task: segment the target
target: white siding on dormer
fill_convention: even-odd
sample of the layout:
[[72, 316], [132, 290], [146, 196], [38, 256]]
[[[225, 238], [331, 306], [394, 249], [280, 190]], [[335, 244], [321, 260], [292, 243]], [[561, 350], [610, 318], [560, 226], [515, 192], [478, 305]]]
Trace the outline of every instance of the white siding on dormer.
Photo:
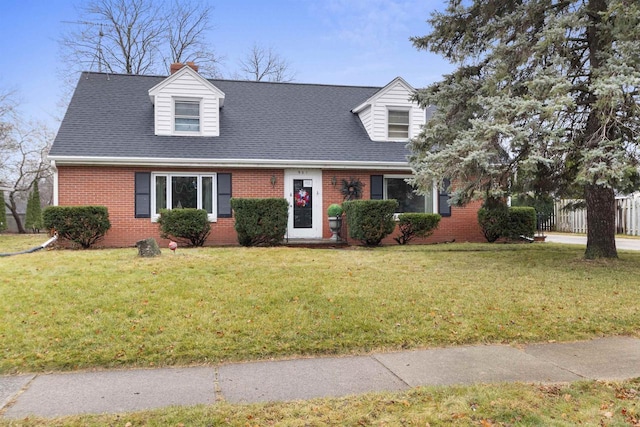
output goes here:
[[409, 139], [418, 135], [425, 122], [425, 114], [424, 109], [420, 108], [418, 104], [409, 100], [413, 93], [413, 89], [407, 86], [403, 80], [398, 78], [382, 89], [372, 97], [365, 103], [370, 104], [357, 112], [370, 138], [375, 141], [384, 141], [393, 140], [388, 138], [388, 110], [399, 110], [410, 111]]
[[202, 79], [190, 72], [179, 72], [167, 78], [167, 83], [156, 90], [152, 89], [155, 94], [154, 101], [155, 135], [177, 135], [194, 134], [174, 131], [174, 100], [200, 100], [200, 131], [196, 135], [207, 136], [220, 136], [219, 120], [220, 96], [224, 94], [210, 84], [204, 84]]
[[410, 122], [410, 138], [413, 138], [419, 135], [426, 121], [425, 118], [425, 110], [419, 107], [418, 103], [414, 103], [411, 111]]
[[370, 106], [369, 106], [359, 113], [359, 117], [368, 134], [371, 139], [373, 139], [372, 128], [373, 127], [372, 120], [372, 110]]
[[219, 123], [219, 102], [218, 98], [204, 98], [201, 104], [201, 131], [204, 136], [220, 136]]

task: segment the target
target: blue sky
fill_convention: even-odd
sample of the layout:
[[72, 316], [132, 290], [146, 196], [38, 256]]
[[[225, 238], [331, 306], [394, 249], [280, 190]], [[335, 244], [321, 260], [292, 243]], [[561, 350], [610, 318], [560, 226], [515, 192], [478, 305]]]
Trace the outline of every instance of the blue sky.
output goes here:
[[[401, 76], [415, 87], [422, 87], [440, 79], [442, 74], [451, 71], [452, 66], [437, 56], [415, 49], [409, 41], [409, 36], [421, 36], [428, 32], [427, 20], [432, 10], [444, 8], [445, 0], [209, 0], [213, 6], [212, 29], [208, 34], [208, 40], [218, 55], [224, 58], [221, 68], [224, 77], [231, 77], [243, 55], [256, 43], [273, 49], [288, 61], [296, 82], [352, 85], [383, 86], [397, 76]], [[17, 91], [20, 109], [26, 116], [46, 122], [57, 129], [55, 118], [62, 113], [58, 104], [61, 97], [60, 74], [62, 67], [57, 40], [69, 26], [62, 21], [77, 21], [79, 17], [76, 8], [78, 1], [47, 0], [0, 0], [0, 89]]]

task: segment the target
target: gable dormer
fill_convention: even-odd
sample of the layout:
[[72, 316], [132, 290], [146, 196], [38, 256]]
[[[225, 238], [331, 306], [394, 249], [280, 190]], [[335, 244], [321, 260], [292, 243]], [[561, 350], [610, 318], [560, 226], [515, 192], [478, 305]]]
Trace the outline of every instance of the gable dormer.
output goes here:
[[173, 63], [171, 75], [149, 90], [149, 95], [154, 106], [154, 123], [155, 135], [196, 136], [220, 136], [220, 110], [224, 104], [225, 94], [210, 82], [199, 74], [192, 64], [182, 67], [173, 72], [177, 68]]
[[413, 137], [417, 136], [425, 122], [425, 111], [414, 101], [410, 101], [410, 97], [415, 93], [415, 89], [399, 76], [351, 111], [358, 115], [371, 140], [376, 141], [395, 141], [406, 142]]

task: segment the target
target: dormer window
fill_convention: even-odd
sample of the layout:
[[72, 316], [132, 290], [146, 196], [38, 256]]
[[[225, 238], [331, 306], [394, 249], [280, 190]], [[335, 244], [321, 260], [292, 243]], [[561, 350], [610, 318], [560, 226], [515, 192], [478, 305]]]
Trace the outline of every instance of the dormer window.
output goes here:
[[175, 125], [174, 130], [177, 132], [200, 132], [200, 101], [196, 100], [176, 100], [174, 104], [174, 115]]
[[388, 138], [393, 140], [397, 140], [401, 139], [405, 140], [409, 138], [409, 110], [388, 110]]

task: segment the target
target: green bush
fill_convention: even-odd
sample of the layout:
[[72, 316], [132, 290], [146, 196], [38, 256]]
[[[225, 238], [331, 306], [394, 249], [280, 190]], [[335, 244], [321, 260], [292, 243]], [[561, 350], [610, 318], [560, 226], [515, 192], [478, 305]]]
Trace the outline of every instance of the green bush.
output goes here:
[[38, 185], [38, 181], [34, 182], [34, 187], [28, 198], [27, 206], [26, 211], [25, 228], [31, 230], [35, 233], [38, 233], [44, 227], [42, 213], [40, 195]]
[[500, 200], [491, 199], [478, 211], [478, 221], [487, 241], [493, 242], [502, 237], [513, 240], [517, 240], [523, 237], [532, 238], [535, 234], [537, 218], [535, 209], [531, 207], [507, 207], [505, 203]]
[[328, 217], [335, 217], [340, 216], [342, 215], [344, 211], [342, 207], [338, 204], [332, 204], [327, 208], [327, 213]]
[[484, 235], [488, 242], [494, 242], [498, 239], [503, 236], [507, 228], [509, 213], [508, 208], [504, 202], [494, 199], [486, 201], [482, 208], [479, 209], [477, 214], [480, 227]]
[[0, 232], [4, 231], [8, 228], [7, 223], [6, 214], [6, 210], [4, 196], [4, 191], [0, 189]]
[[103, 206], [74, 206], [66, 207], [56, 206], [46, 207], [43, 213], [44, 227], [49, 230], [53, 229], [57, 232], [59, 237], [69, 240], [79, 245], [85, 249], [90, 247], [102, 238], [111, 227], [107, 208]]
[[394, 231], [396, 223], [395, 224], [394, 213], [398, 206], [397, 200], [353, 200], [343, 202], [343, 207], [346, 213], [349, 233], [350, 237], [361, 241], [368, 246], [378, 246], [382, 239]]
[[535, 208], [531, 207], [510, 207], [508, 213], [508, 221], [504, 236], [505, 237], [516, 240], [522, 237], [533, 238], [536, 230], [537, 220]]
[[206, 210], [191, 208], [171, 209], [173, 210], [163, 209], [160, 212], [160, 216], [158, 222], [160, 229], [160, 234], [162, 238], [170, 238], [188, 246], [194, 246], [196, 247], [203, 246], [210, 233], [211, 229]]
[[238, 242], [243, 246], [272, 246], [280, 244], [284, 238], [287, 230], [288, 214], [288, 203], [285, 199], [279, 198], [249, 199], [231, 198], [231, 206], [234, 212], [235, 222], [235, 227], [238, 237]]
[[397, 243], [402, 245], [406, 244], [411, 240], [417, 237], [421, 237], [422, 238], [430, 236], [438, 226], [442, 215], [429, 213], [403, 213], [398, 216], [398, 224], [400, 235], [393, 238]]

